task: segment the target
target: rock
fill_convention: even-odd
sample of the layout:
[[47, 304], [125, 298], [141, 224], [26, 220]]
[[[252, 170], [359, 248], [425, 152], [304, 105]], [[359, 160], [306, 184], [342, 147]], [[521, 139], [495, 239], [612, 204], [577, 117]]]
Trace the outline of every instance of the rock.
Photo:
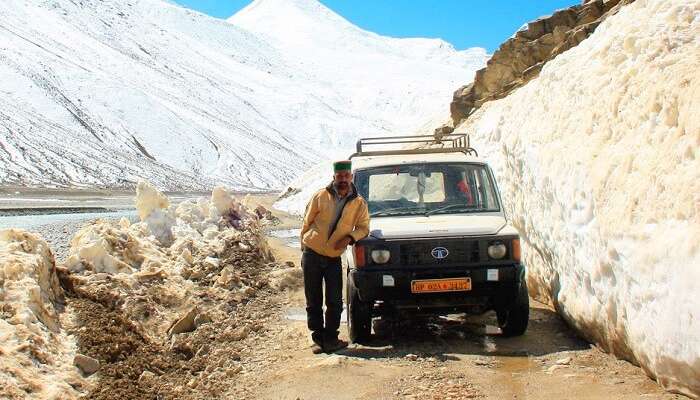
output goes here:
[[140, 376], [139, 375], [138, 382], [141, 384], [145, 384], [149, 381], [155, 378], [156, 378], [156, 374], [150, 371], [144, 370]]
[[192, 265], [194, 261], [194, 259], [189, 249], [186, 248], [182, 250], [182, 252], [180, 258], [189, 265]]
[[203, 344], [196, 353], [195, 356], [199, 357], [203, 357], [209, 354], [210, 350], [210, 348], [207, 344]]
[[340, 366], [346, 364], [348, 361], [348, 357], [340, 355], [331, 355], [326, 358], [321, 360], [312, 366], [329, 367]]
[[218, 258], [210, 257], [206, 257], [203, 262], [204, 265], [210, 268], [215, 268], [219, 267], [220, 263], [220, 261]]
[[227, 370], [226, 371], [226, 375], [229, 377], [231, 377], [242, 372], [243, 368], [241, 365], [238, 365], [234, 367]]
[[273, 271], [269, 274], [271, 286], [277, 290], [292, 289], [299, 287], [303, 284], [303, 272], [301, 268], [296, 268], [292, 267], [290, 268], [286, 268]]
[[180, 336], [174, 336], [170, 345], [169, 350], [173, 353], [177, 353], [181, 355], [185, 358], [189, 360], [194, 356], [194, 350], [191, 341], [187, 340], [188, 338]]
[[268, 209], [261, 205], [259, 205], [254, 209], [256, 216], [260, 219], [270, 219], [272, 216], [271, 212]]
[[547, 375], [548, 374], [551, 374], [557, 370], [563, 368], [567, 367], [563, 365], [561, 365], [556, 364], [551, 366], [546, 370]]
[[168, 331], [168, 335], [170, 336], [181, 333], [194, 331], [196, 329], [195, 320], [198, 313], [196, 307], [194, 307], [183, 317], [178, 320], [172, 324]]
[[571, 361], [572, 361], [572, 357], [565, 357], [567, 358], [563, 358], [556, 361], [555, 364], [560, 365], [570, 365]]
[[206, 313], [199, 313], [194, 319], [194, 324], [196, 328], [198, 328], [202, 325], [207, 323], [211, 323], [212, 321], [211, 317]]
[[440, 138], [445, 135], [450, 134], [454, 132], [454, 127], [448, 125], [444, 125], [440, 127], [435, 129], [434, 136], [435, 134], [436, 138]]
[[247, 326], [243, 326], [235, 329], [232, 331], [227, 335], [230, 340], [235, 341], [239, 341], [245, 339], [248, 335], [250, 331], [248, 327]]
[[81, 354], [76, 354], [73, 363], [76, 366], [87, 376], [91, 375], [98, 371], [100, 367], [99, 361], [91, 357], [86, 356]]
[[[605, 18], [616, 13], [622, 5], [629, 4], [635, 0], [594, 0], [565, 9], [556, 11], [553, 15], [530, 22], [525, 29], [519, 31], [511, 38], [502, 44], [487, 63], [487, 67], [478, 71], [472, 84], [462, 87], [455, 91], [450, 108], [453, 126], [457, 125], [485, 102], [505, 97], [511, 92], [538, 76], [543, 65], [587, 38]], [[435, 135], [437, 139], [446, 133], [445, 127], [436, 129]]]
[[413, 354], [408, 354], [404, 356], [404, 358], [410, 361], [414, 361], [418, 360], [419, 357], [417, 355]]
[[135, 274], [136, 278], [140, 281], [157, 280], [164, 279], [167, 275], [163, 269], [156, 269], [158, 270], [141, 271]]

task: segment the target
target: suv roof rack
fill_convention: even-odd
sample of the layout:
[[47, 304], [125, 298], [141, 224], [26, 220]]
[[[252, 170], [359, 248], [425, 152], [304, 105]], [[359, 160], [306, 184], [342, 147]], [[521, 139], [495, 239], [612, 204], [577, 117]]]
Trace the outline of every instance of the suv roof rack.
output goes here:
[[[378, 137], [362, 138], [357, 141], [356, 148], [356, 152], [350, 156], [350, 160], [354, 157], [386, 155], [430, 154], [443, 153], [451, 153], [460, 152], [469, 155], [478, 156], [477, 151], [470, 146], [470, 142], [468, 134], [462, 133], [453, 133], [451, 134], [445, 134], [438, 137], [431, 135], [405, 136]], [[396, 149], [367, 151], [364, 149], [368, 146], [383, 145], [419, 144], [443, 145], [443, 147], [439, 148]]]

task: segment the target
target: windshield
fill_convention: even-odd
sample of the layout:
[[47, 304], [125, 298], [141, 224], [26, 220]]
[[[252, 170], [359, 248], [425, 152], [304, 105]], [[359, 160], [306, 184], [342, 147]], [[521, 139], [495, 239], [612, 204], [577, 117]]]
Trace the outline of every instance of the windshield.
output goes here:
[[355, 171], [355, 184], [360, 194], [367, 200], [371, 216], [406, 215], [424, 215], [456, 213], [496, 212], [500, 210], [495, 187], [490, 171], [486, 166], [480, 164], [454, 163], [439, 164], [434, 163], [408, 164]]

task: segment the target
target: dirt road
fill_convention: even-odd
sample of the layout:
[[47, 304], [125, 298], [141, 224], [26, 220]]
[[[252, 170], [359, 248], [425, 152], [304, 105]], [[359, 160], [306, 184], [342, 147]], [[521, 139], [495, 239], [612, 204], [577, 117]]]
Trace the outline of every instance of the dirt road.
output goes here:
[[[248, 345], [242, 357], [243, 370], [233, 383], [231, 398], [269, 399], [500, 399], [682, 399], [686, 397], [666, 393], [639, 368], [601, 352], [576, 336], [548, 306], [532, 301], [529, 329], [523, 337], [503, 338], [496, 327], [495, 316], [490, 314], [477, 318], [455, 316], [396, 324], [390, 324], [375, 320], [376, 337], [369, 346], [352, 345], [347, 349], [332, 355], [312, 355], [304, 318], [304, 297], [299, 287], [280, 294], [273, 306], [275, 315]], [[299, 250], [289, 246], [290, 239], [269, 238], [279, 261], [289, 260], [299, 265]], [[276, 229], [292, 228], [299, 222], [283, 216], [284, 225]]]

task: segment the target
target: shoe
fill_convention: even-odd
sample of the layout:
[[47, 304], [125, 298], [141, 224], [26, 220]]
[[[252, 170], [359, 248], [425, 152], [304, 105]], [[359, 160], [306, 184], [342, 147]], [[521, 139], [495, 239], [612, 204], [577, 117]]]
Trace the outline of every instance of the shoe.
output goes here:
[[325, 353], [332, 353], [345, 348], [348, 346], [348, 342], [339, 339], [335, 339], [333, 340], [325, 341], [323, 349]]
[[311, 347], [311, 350], [313, 354], [320, 354], [324, 352], [324, 349], [318, 344], [314, 343]]

